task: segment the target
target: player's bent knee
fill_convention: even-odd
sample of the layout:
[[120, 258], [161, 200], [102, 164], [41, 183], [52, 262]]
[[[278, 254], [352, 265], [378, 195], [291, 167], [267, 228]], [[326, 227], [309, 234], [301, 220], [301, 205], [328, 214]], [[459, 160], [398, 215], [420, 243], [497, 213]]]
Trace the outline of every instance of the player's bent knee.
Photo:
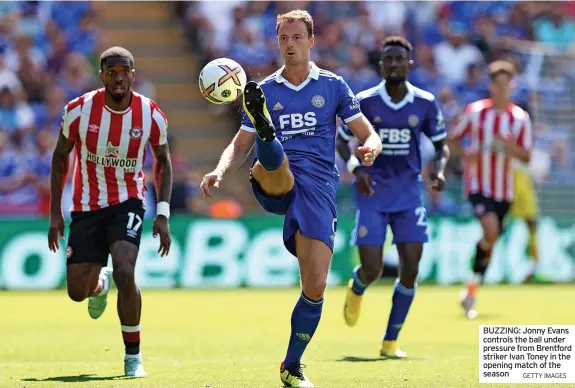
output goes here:
[[404, 265], [402, 268], [400, 277], [400, 281], [402, 285], [408, 288], [413, 288], [416, 282], [418, 274], [418, 266]]
[[379, 260], [376, 262], [362, 264], [362, 269], [363, 273], [365, 276], [365, 280], [369, 283], [371, 283], [376, 280], [379, 279], [383, 271], [383, 264], [381, 260]]
[[89, 295], [89, 291], [90, 290], [85, 287], [71, 286], [69, 285], [67, 289], [68, 295], [71, 300], [77, 302], [81, 302], [85, 300]]
[[280, 197], [290, 192], [296, 182], [292, 172], [289, 169], [286, 156], [283, 164], [278, 170], [270, 171], [267, 170], [257, 161], [252, 168], [252, 177], [260, 186], [267, 195]]
[[309, 298], [313, 300], [319, 300], [323, 298], [324, 293], [327, 286], [327, 279], [313, 278], [307, 277], [305, 283], [302, 284], [302, 288], [305, 295]]

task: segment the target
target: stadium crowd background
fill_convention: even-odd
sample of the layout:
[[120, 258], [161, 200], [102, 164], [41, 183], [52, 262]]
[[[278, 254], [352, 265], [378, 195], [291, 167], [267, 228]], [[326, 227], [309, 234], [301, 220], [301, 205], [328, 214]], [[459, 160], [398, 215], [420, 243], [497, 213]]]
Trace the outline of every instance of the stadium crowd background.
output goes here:
[[[296, 8], [308, 9], [315, 18], [316, 47], [312, 50], [312, 59], [320, 66], [343, 76], [355, 93], [380, 83], [378, 50], [381, 39], [392, 34], [405, 35], [414, 45], [414, 67], [409, 81], [435, 94], [441, 105], [448, 128], [453, 127], [458, 115], [467, 103], [487, 96], [486, 63], [495, 59], [505, 58], [514, 62], [520, 73], [514, 95], [515, 102], [529, 111], [534, 122], [536, 149], [551, 158], [550, 173], [538, 183], [541, 194], [544, 211], [562, 210], [567, 200], [573, 210], [573, 162], [575, 95], [575, 69], [571, 64], [571, 52], [575, 38], [575, 2], [336, 2], [201, 1], [173, 3], [174, 19], [181, 23], [192, 49], [201, 59], [200, 66], [217, 57], [225, 56], [237, 60], [252, 78], [260, 79], [279, 67], [281, 61], [275, 37], [276, 14]], [[113, 43], [100, 26], [100, 2], [25, 2], [0, 3], [0, 215], [46, 216], [48, 212], [50, 159], [63, 107], [67, 101], [99, 85], [99, 53]], [[430, 214], [460, 215], [469, 211], [461, 199], [461, 170], [459, 161], [453, 157], [449, 164], [448, 191], [425, 198]], [[177, 211], [196, 213], [208, 213], [214, 209], [199, 204], [193, 154], [188, 158], [180, 155], [177, 149], [174, 153], [178, 184], [183, 188]], [[351, 212], [354, 208], [349, 189], [352, 179], [341, 164], [340, 211]], [[135, 87], [141, 93], [154, 98], [154, 85], [139, 73]], [[232, 105], [224, 112], [237, 121], [230, 128], [230, 139], [237, 126], [239, 105]], [[433, 146], [423, 141], [421, 148], [428, 159]], [[230, 203], [241, 208], [241, 201], [235, 196]]]

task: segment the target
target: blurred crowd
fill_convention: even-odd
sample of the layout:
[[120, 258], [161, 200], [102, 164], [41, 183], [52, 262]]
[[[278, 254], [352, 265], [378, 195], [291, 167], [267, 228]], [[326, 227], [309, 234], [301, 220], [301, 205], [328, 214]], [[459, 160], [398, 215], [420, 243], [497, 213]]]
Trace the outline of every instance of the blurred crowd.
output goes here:
[[[100, 28], [100, 13], [103, 3], [91, 2], [21, 1], [21, 2], [0, 2], [0, 215], [47, 215], [49, 210], [49, 176], [52, 154], [60, 124], [63, 109], [67, 102], [101, 85], [98, 77], [100, 53], [108, 46], [106, 33]], [[140, 77], [135, 88], [153, 98], [153, 85]], [[65, 189], [63, 208], [68, 210], [71, 199], [71, 183]]]
[[[410, 82], [435, 94], [442, 108], [448, 128], [452, 128], [465, 104], [487, 96], [486, 63], [501, 58], [513, 61], [520, 73], [513, 96], [514, 102], [528, 110], [534, 121], [536, 147], [551, 158], [550, 174], [540, 184], [565, 185], [574, 183], [569, 167], [575, 161], [573, 152], [575, 112], [575, 68], [571, 66], [575, 35], [575, 2], [371, 2], [252, 1], [232, 0], [174, 3], [184, 30], [203, 64], [216, 57], [230, 57], [241, 63], [250, 77], [261, 79], [282, 65], [277, 47], [275, 26], [277, 14], [298, 8], [310, 10], [315, 20], [316, 47], [312, 51], [312, 60], [322, 67], [342, 75], [355, 93], [380, 83], [379, 63], [379, 41], [393, 33], [407, 36], [414, 45], [414, 68], [410, 75]], [[105, 3], [95, 2], [21, 1], [23, 2], [0, 2], [0, 214], [48, 214], [50, 160], [63, 108], [68, 101], [100, 85], [98, 74], [100, 52], [112, 44], [102, 27], [101, 10]], [[460, 162], [454, 158], [450, 162], [448, 179], [450, 191], [427, 199], [430, 212], [449, 214], [461, 212], [459, 184], [461, 173]], [[176, 181], [176, 198], [180, 211], [210, 212], [197, 202], [197, 190], [185, 179]], [[139, 74], [135, 89], [154, 99], [154, 85]], [[352, 180], [342, 164], [340, 168], [343, 194]], [[184, 156], [176, 161], [182, 177], [189, 168]], [[423, 158], [429, 158], [432, 151], [429, 142], [422, 141]], [[65, 189], [64, 208], [69, 204], [70, 188], [69, 184]], [[152, 179], [148, 179], [148, 195], [153, 199]], [[146, 168], [149, 177], [152, 158], [148, 156]], [[220, 212], [237, 213], [230, 205]], [[234, 105], [232, 113], [238, 118], [239, 107]]]
[[[379, 2], [245, 1], [230, 1], [180, 3], [180, 15], [195, 50], [201, 51], [203, 64], [216, 57], [229, 57], [239, 62], [253, 79], [261, 79], [281, 66], [281, 59], [276, 40], [276, 15], [294, 9], [306, 9], [314, 16], [316, 43], [311, 59], [319, 66], [342, 76], [355, 93], [378, 84], [381, 80], [379, 65], [380, 41], [387, 36], [399, 34], [408, 38], [414, 46], [414, 67], [409, 77], [410, 83], [434, 93], [440, 103], [448, 128], [452, 128], [466, 104], [488, 96], [486, 64], [497, 59], [506, 59], [514, 63], [520, 73], [512, 101], [530, 112], [534, 120], [536, 145], [552, 158], [551, 174], [545, 182], [564, 183], [572, 152], [565, 148], [573, 136], [573, 126], [562, 127], [563, 122], [553, 122], [555, 109], [573, 112], [573, 76], [572, 61], [537, 61], [535, 53], [547, 53], [552, 59], [555, 54], [564, 55], [575, 47], [575, 2], [484, 1], [478, 2]], [[453, 157], [447, 170], [451, 190], [426, 198], [430, 213], [457, 214], [463, 211], [460, 199], [461, 167], [459, 160]], [[425, 160], [430, 158], [434, 147], [425, 139], [421, 144]], [[353, 180], [340, 162], [343, 190]], [[562, 88], [564, 98], [559, 107], [557, 90]], [[565, 117], [564, 122], [571, 123], [571, 118]]]

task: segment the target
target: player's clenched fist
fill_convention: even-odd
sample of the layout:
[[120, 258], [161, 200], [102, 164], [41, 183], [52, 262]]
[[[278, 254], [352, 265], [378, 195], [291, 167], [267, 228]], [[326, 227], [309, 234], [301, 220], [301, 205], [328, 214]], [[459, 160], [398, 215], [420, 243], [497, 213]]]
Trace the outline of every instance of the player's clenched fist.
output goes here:
[[366, 166], [371, 166], [374, 162], [377, 156], [377, 150], [374, 149], [370, 147], [362, 146], [358, 148], [358, 152], [363, 165]]
[[204, 176], [201, 182], [200, 186], [201, 194], [204, 199], [209, 198], [212, 196], [210, 191], [210, 187], [213, 186], [219, 189], [219, 186], [223, 177], [222, 173], [216, 170], [214, 170]]

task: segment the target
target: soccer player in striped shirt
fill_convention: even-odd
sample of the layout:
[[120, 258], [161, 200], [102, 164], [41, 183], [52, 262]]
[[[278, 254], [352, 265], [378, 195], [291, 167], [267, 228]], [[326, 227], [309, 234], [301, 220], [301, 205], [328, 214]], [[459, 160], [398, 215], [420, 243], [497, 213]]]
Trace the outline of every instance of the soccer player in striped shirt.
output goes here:
[[[134, 59], [131, 53], [119, 46], [105, 50], [100, 59], [101, 68], [100, 75], [104, 88], [89, 92], [71, 101], [64, 108], [58, 141], [52, 158], [50, 220], [48, 236], [49, 248], [55, 252], [59, 249], [59, 239], [64, 237], [65, 223], [61, 208], [62, 195], [69, 167], [69, 154], [74, 151], [76, 160], [74, 170], [72, 219], [66, 252], [67, 260], [67, 288], [69, 297], [78, 303], [88, 298], [88, 313], [94, 319], [100, 318], [106, 307], [111, 278], [118, 288], [118, 311], [125, 348], [124, 366], [125, 376], [146, 377], [140, 353], [140, 332], [141, 294], [133, 276], [140, 243], [145, 207], [144, 196], [145, 178], [142, 170], [146, 144], [150, 142], [155, 159], [154, 176], [158, 199], [157, 214], [153, 228], [154, 237], [160, 236], [159, 252], [163, 256], [169, 252], [171, 241], [168, 219], [170, 214], [169, 202], [172, 188], [172, 170], [167, 137], [167, 119], [156, 103], [150, 99], [131, 90], [135, 76]], [[113, 270], [107, 267], [109, 254], [112, 256]]]
[[473, 207], [474, 214], [480, 221], [483, 231], [483, 236], [477, 244], [473, 264], [473, 275], [466, 288], [462, 291], [461, 304], [466, 316], [470, 318], [476, 317], [475, 298], [478, 287], [482, 282], [489, 263], [493, 247], [502, 232], [505, 219], [514, 196], [513, 160], [516, 159], [523, 163], [529, 163], [532, 146], [532, 136], [531, 121], [527, 112], [510, 101], [510, 97], [516, 72], [512, 64], [505, 61], [497, 61], [490, 64], [489, 69], [490, 82], [489, 86], [490, 98], [473, 102], [467, 106], [461, 120], [450, 136], [451, 148], [463, 159], [465, 168], [464, 183], [465, 194]]

